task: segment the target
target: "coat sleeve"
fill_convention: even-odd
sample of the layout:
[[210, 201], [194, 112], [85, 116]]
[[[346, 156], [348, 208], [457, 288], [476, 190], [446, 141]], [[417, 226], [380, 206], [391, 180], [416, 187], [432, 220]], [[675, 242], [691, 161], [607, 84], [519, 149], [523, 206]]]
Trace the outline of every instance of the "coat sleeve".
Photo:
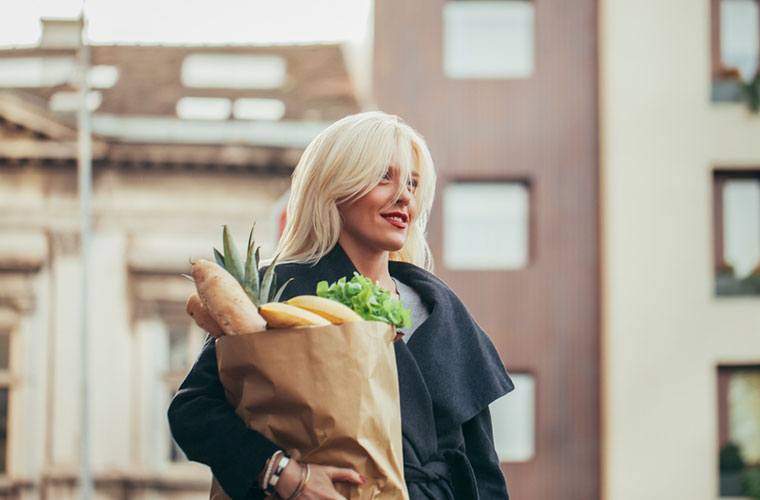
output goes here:
[[169, 425], [174, 439], [189, 459], [208, 465], [226, 493], [234, 499], [259, 499], [264, 498], [256, 480], [266, 461], [279, 447], [256, 431], [248, 429], [225, 398], [224, 388], [219, 380], [215, 348], [215, 339], [209, 335], [199, 356], [171, 402], [168, 412]]
[[488, 406], [475, 416], [461, 425], [465, 444], [465, 452], [474, 469], [480, 500], [500, 500], [509, 499], [505, 477], [502, 472], [497, 454], [495, 450], [490, 411]]

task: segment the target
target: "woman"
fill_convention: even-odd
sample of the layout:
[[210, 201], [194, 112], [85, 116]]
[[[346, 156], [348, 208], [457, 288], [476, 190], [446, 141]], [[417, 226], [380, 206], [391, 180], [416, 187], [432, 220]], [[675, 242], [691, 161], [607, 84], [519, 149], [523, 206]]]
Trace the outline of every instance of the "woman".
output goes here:
[[[453, 292], [431, 272], [433, 262], [424, 235], [435, 192], [435, 170], [425, 141], [399, 118], [376, 111], [347, 116], [320, 133], [306, 149], [293, 175], [286, 227], [277, 248], [282, 260], [275, 273], [278, 284], [293, 277], [281, 300], [303, 294], [314, 294], [318, 280], [333, 282], [356, 271], [380, 283], [412, 308], [413, 325], [395, 345], [399, 380], [403, 439], [404, 473], [411, 499], [508, 499], [507, 488], [493, 444], [489, 404], [514, 388], [493, 346]], [[225, 491], [233, 498], [264, 498], [259, 482], [268, 460], [279, 448], [258, 432], [246, 428], [227, 401], [218, 377], [214, 340], [210, 337], [168, 409], [172, 434], [189, 459], [207, 464]], [[336, 481], [358, 484], [365, 480], [352, 470], [311, 464], [305, 485], [305, 465], [290, 460], [275, 488], [280, 497], [289, 498], [300, 486], [302, 500], [342, 498], [333, 486]]]

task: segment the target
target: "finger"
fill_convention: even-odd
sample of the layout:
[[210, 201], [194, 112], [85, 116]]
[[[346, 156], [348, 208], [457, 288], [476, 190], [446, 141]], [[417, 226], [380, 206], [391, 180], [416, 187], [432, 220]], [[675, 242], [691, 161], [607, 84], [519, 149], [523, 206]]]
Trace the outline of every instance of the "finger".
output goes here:
[[329, 477], [334, 481], [354, 483], [355, 484], [361, 484], [364, 482], [360, 474], [352, 469], [342, 468], [331, 468], [328, 472]]

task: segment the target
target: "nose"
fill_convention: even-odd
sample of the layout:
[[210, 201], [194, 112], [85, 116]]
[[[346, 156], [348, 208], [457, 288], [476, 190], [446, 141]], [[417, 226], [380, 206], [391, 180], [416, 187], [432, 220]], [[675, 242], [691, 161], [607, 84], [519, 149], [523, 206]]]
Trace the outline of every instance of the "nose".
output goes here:
[[408, 185], [405, 185], [405, 186], [398, 198], [397, 203], [399, 203], [403, 206], [407, 206], [410, 203], [412, 195], [412, 191]]

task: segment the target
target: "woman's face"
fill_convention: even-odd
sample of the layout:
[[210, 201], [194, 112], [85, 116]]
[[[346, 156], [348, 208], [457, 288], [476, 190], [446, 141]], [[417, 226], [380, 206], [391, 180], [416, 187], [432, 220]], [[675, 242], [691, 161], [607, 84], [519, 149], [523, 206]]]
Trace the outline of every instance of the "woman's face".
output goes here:
[[349, 238], [355, 243], [367, 248], [388, 251], [399, 251], [405, 243], [410, 225], [417, 215], [417, 209], [414, 196], [417, 184], [418, 174], [414, 172], [410, 181], [398, 199], [393, 198], [401, 182], [398, 167], [391, 165], [380, 183], [364, 196], [352, 202], [338, 205], [338, 209], [342, 219], [341, 238]]

